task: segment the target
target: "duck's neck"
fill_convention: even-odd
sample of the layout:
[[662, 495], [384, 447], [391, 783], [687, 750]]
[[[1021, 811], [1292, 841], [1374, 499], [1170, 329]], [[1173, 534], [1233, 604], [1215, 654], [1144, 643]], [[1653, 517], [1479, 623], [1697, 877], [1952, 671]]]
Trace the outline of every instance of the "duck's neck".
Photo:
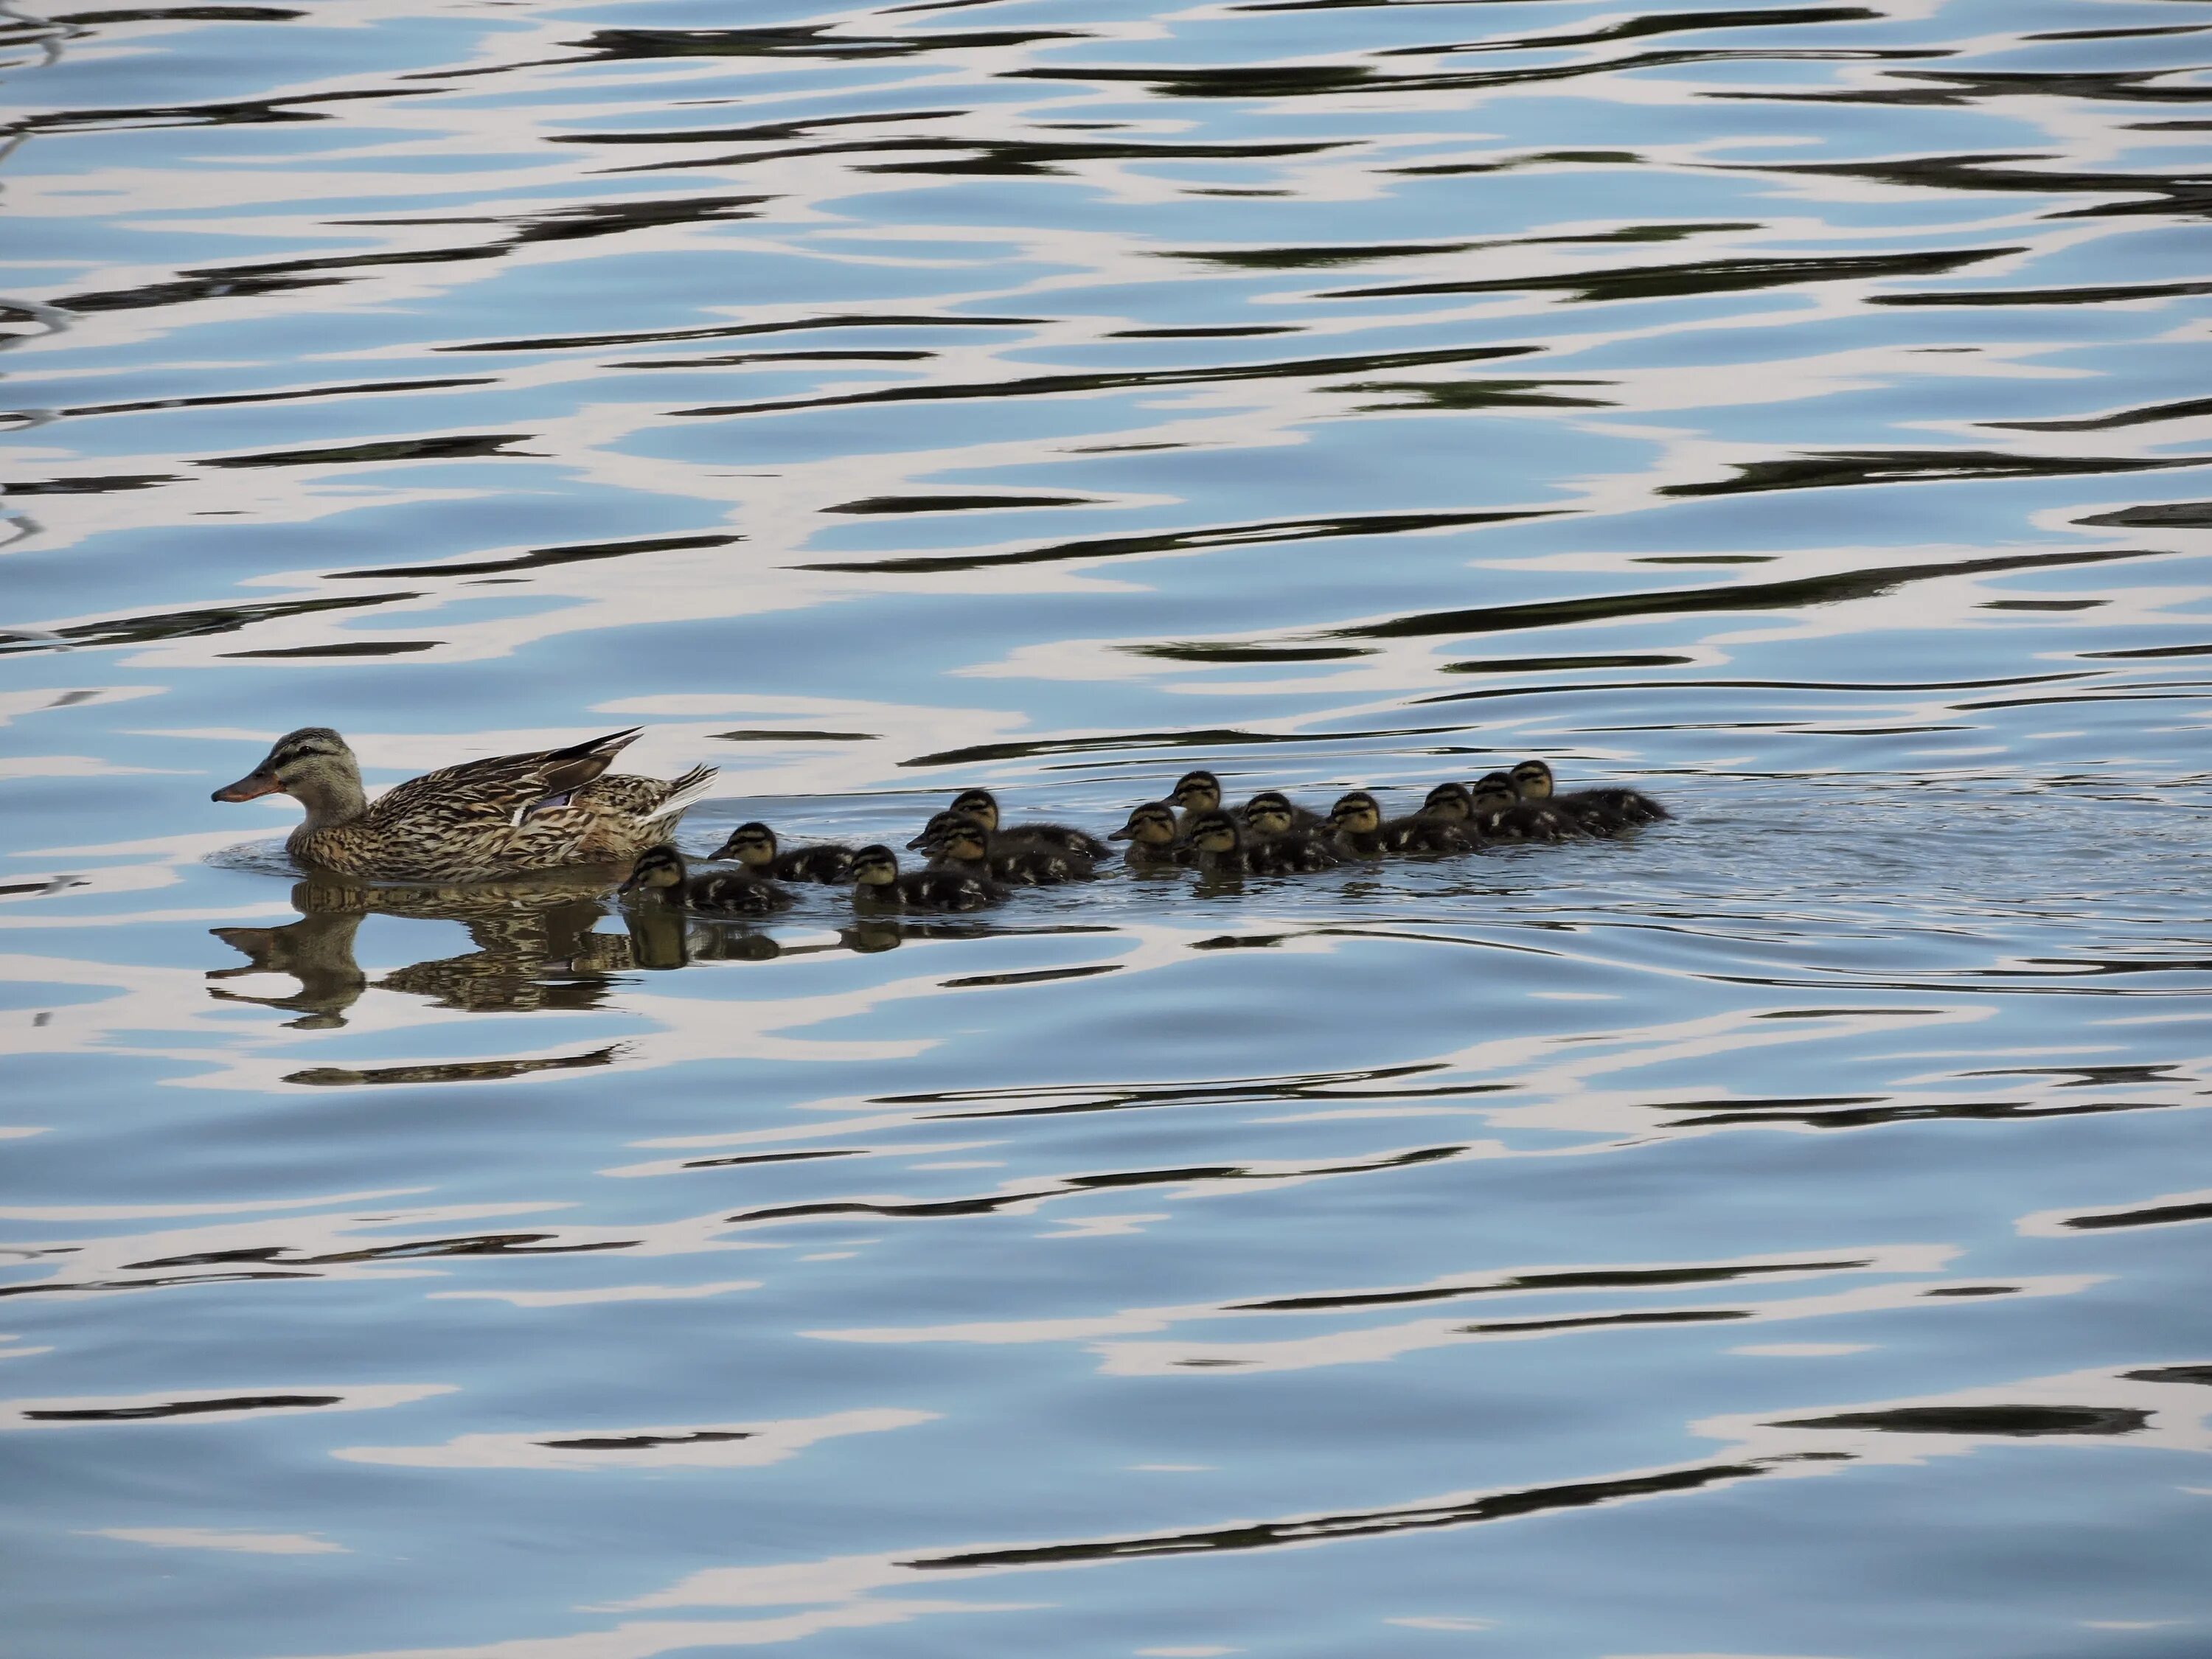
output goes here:
[[357, 772], [349, 768], [322, 769], [296, 781], [289, 790], [303, 805], [307, 815], [302, 830], [308, 834], [355, 822], [366, 814], [367, 802]]

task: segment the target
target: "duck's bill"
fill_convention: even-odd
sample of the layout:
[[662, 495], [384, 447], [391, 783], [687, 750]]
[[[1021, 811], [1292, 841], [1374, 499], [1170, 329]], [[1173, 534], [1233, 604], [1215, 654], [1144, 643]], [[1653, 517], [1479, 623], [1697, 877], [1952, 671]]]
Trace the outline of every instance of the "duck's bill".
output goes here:
[[213, 792], [210, 799], [216, 802], [240, 802], [280, 792], [281, 785], [273, 770], [257, 770], [231, 784]]
[[1131, 838], [1133, 832], [1128, 826], [1109, 832], [1106, 839], [1109, 841], [1119, 841]]
[[926, 848], [933, 845], [934, 838], [926, 832], [918, 836], [904, 844], [907, 850], [915, 850]]

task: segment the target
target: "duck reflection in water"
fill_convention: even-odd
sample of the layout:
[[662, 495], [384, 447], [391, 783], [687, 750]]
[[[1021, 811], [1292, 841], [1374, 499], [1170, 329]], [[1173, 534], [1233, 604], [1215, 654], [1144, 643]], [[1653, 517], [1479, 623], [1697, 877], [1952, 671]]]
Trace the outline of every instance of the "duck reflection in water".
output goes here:
[[[682, 910], [665, 905], [641, 906], [621, 915], [625, 933], [594, 931], [611, 911], [607, 898], [622, 872], [568, 872], [507, 883], [442, 887], [383, 887], [312, 879], [297, 882], [290, 896], [300, 919], [278, 927], [220, 927], [210, 931], [249, 959], [245, 964], [209, 971], [214, 981], [264, 973], [287, 974], [300, 983], [295, 993], [271, 997], [249, 995], [215, 984], [210, 994], [221, 1000], [296, 1011], [295, 1026], [310, 1029], [342, 1025], [345, 1011], [371, 988], [425, 998], [440, 1006], [470, 1011], [579, 1011], [602, 1006], [617, 974], [682, 967], [696, 960], [754, 960], [781, 954], [775, 939], [729, 927], [690, 930]], [[414, 963], [372, 979], [356, 959], [355, 939], [362, 921], [368, 915], [459, 921], [475, 948], [468, 952]]]

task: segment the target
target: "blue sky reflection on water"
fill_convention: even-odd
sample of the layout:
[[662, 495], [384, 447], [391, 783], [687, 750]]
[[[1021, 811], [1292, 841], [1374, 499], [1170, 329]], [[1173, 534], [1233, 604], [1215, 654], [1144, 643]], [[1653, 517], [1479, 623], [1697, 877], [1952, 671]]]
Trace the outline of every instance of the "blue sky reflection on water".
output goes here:
[[[1591, 3], [982, 3], [867, 9], [326, 1], [8, 15], [0, 619], [0, 1414], [7, 1626], [42, 1659], [630, 1659], [711, 1652], [1396, 1655], [2172, 1656], [2203, 1651], [2212, 1345], [2203, 1311], [2208, 629], [2202, 9], [2141, 0], [1610, 9]], [[681, 839], [701, 854], [754, 816], [796, 837], [898, 842], [963, 784], [1102, 832], [1194, 764], [1317, 805], [1363, 785], [1404, 811], [1431, 784], [1540, 753], [1571, 782], [1637, 782], [1678, 816], [1626, 838], [1219, 884], [1129, 871], [939, 921], [869, 920], [832, 889], [757, 927], [626, 910], [588, 881], [477, 893], [370, 890], [299, 878], [280, 848], [295, 808], [207, 802], [281, 731], [338, 726], [379, 788], [433, 767], [641, 723], [635, 770], [722, 769]]]

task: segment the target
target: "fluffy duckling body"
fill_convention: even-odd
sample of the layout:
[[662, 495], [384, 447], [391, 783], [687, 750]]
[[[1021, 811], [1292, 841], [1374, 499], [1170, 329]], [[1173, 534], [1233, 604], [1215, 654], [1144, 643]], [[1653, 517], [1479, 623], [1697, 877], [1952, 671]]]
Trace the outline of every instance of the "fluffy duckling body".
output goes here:
[[[1008, 842], [1037, 842], [1057, 847], [1093, 860], [1107, 857], [1112, 849], [1091, 834], [1075, 826], [1035, 821], [1008, 825], [1003, 823], [1000, 805], [990, 790], [969, 787], [955, 797], [946, 811], [980, 819], [988, 830]], [[910, 849], [924, 844], [931, 832], [927, 827], [922, 835], [908, 843]]]
[[1008, 890], [992, 879], [965, 870], [939, 865], [912, 872], [900, 872], [895, 853], [878, 843], [858, 850], [853, 866], [854, 904], [860, 906], [942, 911], [973, 910], [1004, 900]]
[[1249, 836], [1233, 814], [1218, 811], [1197, 815], [1191, 822], [1189, 839], [1196, 851], [1195, 864], [1204, 872], [1215, 875], [1276, 874], [1310, 872], [1332, 867], [1344, 861], [1342, 854], [1319, 835], [1296, 830], [1262, 837]]
[[1589, 834], [1612, 835], [1621, 830], [1664, 819], [1672, 816], [1660, 803], [1641, 792], [1624, 787], [1608, 787], [1558, 793], [1552, 769], [1543, 760], [1533, 759], [1516, 763], [1509, 776], [1521, 799], [1545, 803], [1571, 818]]
[[1300, 810], [1278, 792], [1267, 791], [1254, 796], [1242, 811], [1243, 829], [1246, 849], [1255, 869], [1318, 870], [1342, 863], [1343, 854], [1317, 820], [1312, 826], [1298, 823]]
[[1109, 834], [1109, 841], [1127, 841], [1129, 844], [1124, 854], [1126, 861], [1134, 866], [1187, 866], [1194, 861], [1196, 853], [1182, 834], [1172, 802], [1163, 800], [1142, 804], [1133, 810], [1122, 828]]
[[643, 899], [674, 904], [703, 915], [765, 915], [790, 908], [793, 896], [775, 884], [742, 871], [718, 871], [691, 874], [681, 853], [673, 845], [662, 843], [641, 854], [631, 873], [618, 890], [624, 894], [635, 892]]
[[1091, 860], [1078, 852], [1041, 841], [1012, 841], [993, 834], [979, 818], [957, 813], [927, 846], [933, 867], [953, 868], [1012, 885], [1053, 885], [1091, 877], [1096, 872]]
[[1521, 798], [1507, 774], [1495, 771], [1478, 780], [1471, 793], [1474, 809], [1473, 825], [1485, 839], [1503, 842], [1558, 842], [1578, 838], [1587, 833], [1571, 818], [1547, 802]]
[[1459, 853], [1474, 850], [1480, 842], [1473, 826], [1471, 801], [1467, 821], [1415, 814], [1386, 821], [1375, 798], [1366, 791], [1354, 791], [1340, 799], [1328, 820], [1330, 834], [1343, 850], [1358, 856], [1374, 857], [1389, 854]]
[[773, 830], [765, 823], [756, 821], [739, 825], [712, 856], [716, 860], [736, 859], [752, 876], [809, 883], [841, 884], [849, 878], [854, 854], [851, 848], [827, 843], [782, 849]]

